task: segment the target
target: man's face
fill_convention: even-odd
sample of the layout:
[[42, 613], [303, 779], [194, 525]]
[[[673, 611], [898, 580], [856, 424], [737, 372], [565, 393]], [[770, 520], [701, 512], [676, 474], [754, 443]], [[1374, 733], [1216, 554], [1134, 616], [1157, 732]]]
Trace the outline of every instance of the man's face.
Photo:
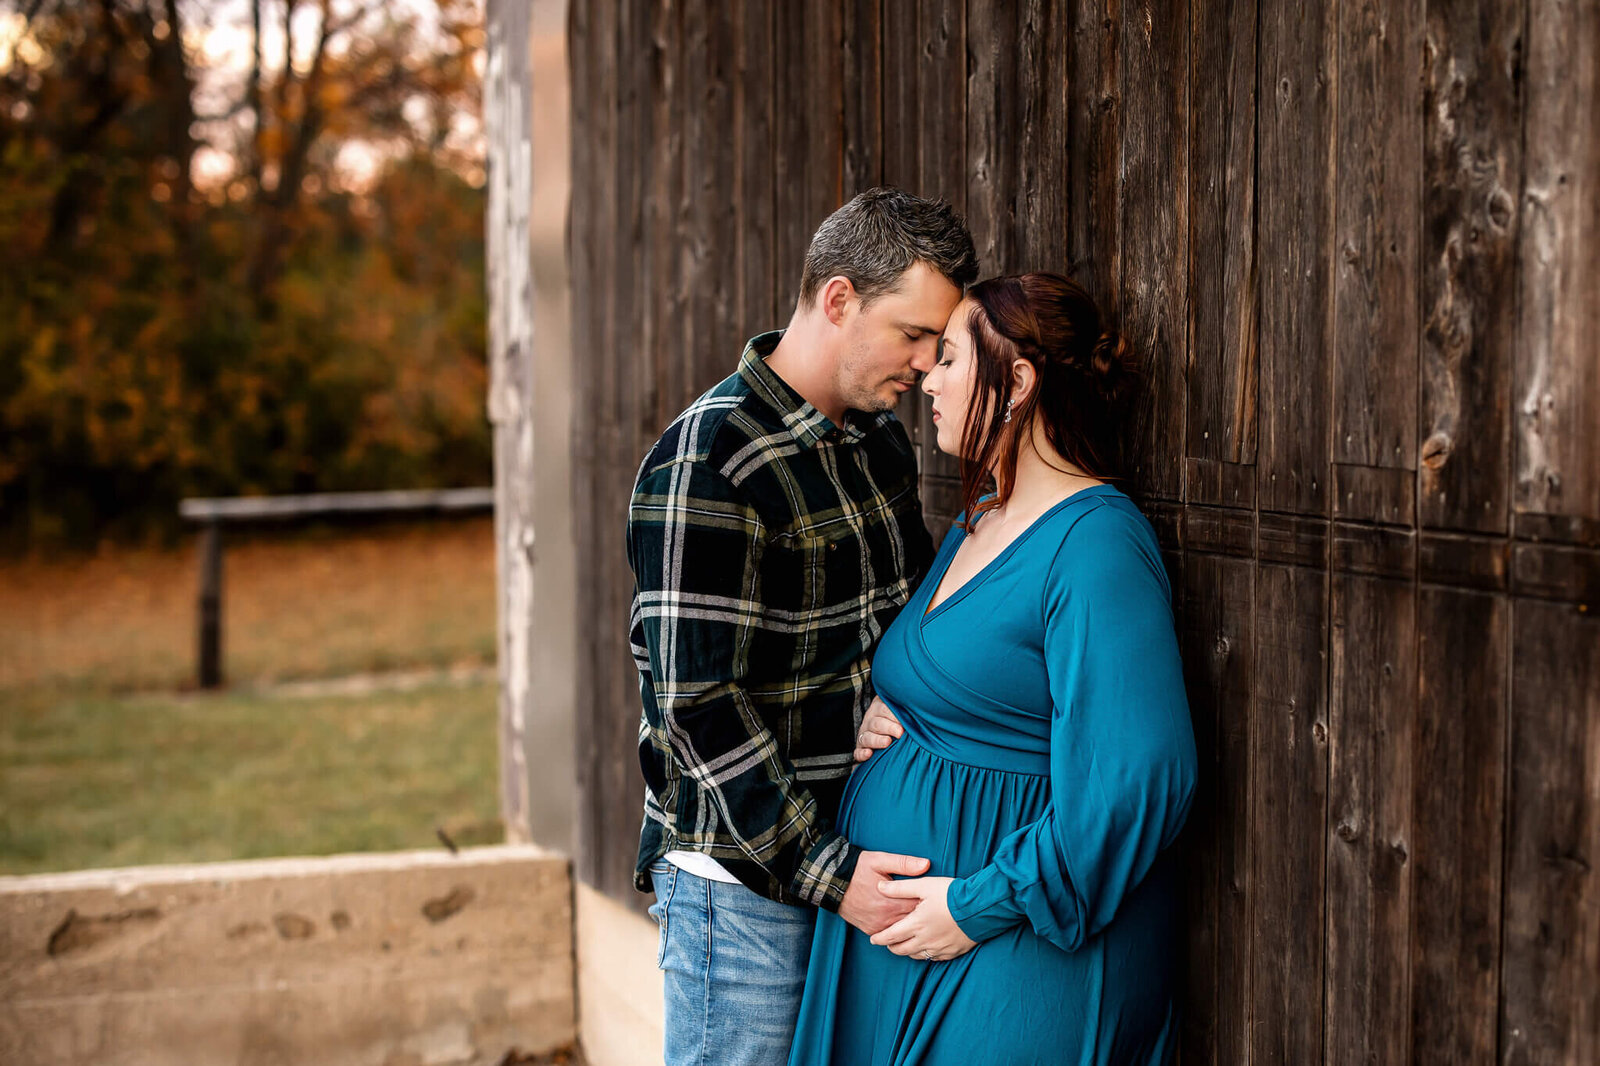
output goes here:
[[928, 264], [918, 261], [902, 275], [896, 289], [878, 297], [852, 317], [846, 327], [845, 350], [839, 366], [838, 391], [847, 408], [869, 413], [894, 409], [902, 395], [916, 385], [919, 374], [928, 373], [936, 361], [938, 340], [950, 315], [962, 297], [959, 288]]

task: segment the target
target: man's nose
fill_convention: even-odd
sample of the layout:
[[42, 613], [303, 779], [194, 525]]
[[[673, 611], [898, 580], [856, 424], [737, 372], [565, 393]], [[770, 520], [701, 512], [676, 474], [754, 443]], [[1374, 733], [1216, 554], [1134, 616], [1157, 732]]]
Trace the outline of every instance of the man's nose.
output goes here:
[[919, 344], [911, 361], [912, 368], [925, 375], [932, 370], [937, 361], [937, 354], [936, 345], [924, 347]]

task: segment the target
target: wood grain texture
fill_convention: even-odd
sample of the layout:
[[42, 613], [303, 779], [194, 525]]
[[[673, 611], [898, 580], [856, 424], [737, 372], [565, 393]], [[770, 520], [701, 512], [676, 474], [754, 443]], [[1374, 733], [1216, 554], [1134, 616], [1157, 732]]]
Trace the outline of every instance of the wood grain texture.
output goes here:
[[[1192, 6], [1191, 71], [1189, 218], [1190, 234], [1187, 442], [1187, 456], [1223, 463], [1247, 465], [1255, 460], [1258, 362], [1255, 224], [1257, 5], [1251, 1], [1195, 0]], [[1253, 483], [1250, 500], [1223, 497], [1224, 483], [1220, 477], [1186, 484], [1186, 499], [1213, 504], [1253, 505]]]
[[[1338, 7], [1336, 133], [1332, 460], [1338, 463], [1415, 471], [1418, 394], [1417, 254], [1420, 223], [1422, 103], [1419, 76], [1424, 0], [1353, 0]], [[1345, 500], [1345, 506], [1364, 501], [1358, 496]], [[1375, 517], [1346, 511], [1353, 518]]]
[[[579, 877], [635, 907], [644, 901], [627, 886], [638, 831], [637, 680], [626, 650], [629, 581], [621, 546], [627, 494], [641, 452], [698, 391], [728, 372], [740, 341], [788, 320], [813, 228], [859, 187], [883, 181], [951, 201], [971, 218], [987, 275], [1033, 268], [1072, 269], [1152, 362], [1151, 418], [1137, 434], [1145, 506], [1172, 572], [1205, 778], [1182, 856], [1189, 877], [1184, 1062], [1578, 1062], [1596, 1058], [1600, 800], [1595, 614], [1600, 612], [1600, 314], [1597, 0], [1319, 0], [1297, 5], [1205, 0], [830, 0], [818, 5], [616, 0], [572, 7], [574, 512], [581, 551]], [[935, 450], [919, 394], [901, 406], [920, 458], [927, 523], [941, 537], [960, 505], [956, 462]]]
[[1337, 572], [1332, 579], [1329, 787], [1327, 848], [1326, 1009], [1325, 1063], [1403, 1062], [1409, 1047], [1409, 928], [1411, 900], [1410, 828], [1416, 674], [1416, 626], [1413, 587], [1407, 582]]
[[1322, 657], [1327, 644], [1327, 573], [1304, 567], [1260, 565], [1256, 571], [1254, 680], [1250, 701], [1250, 839], [1273, 843], [1250, 851], [1251, 1001], [1249, 1061], [1261, 1063], [1309, 1063], [1323, 1061], [1324, 867], [1328, 785], [1328, 723], [1326, 685]]
[[1068, 5], [1042, 0], [1027, 0], [1017, 6], [1016, 53], [1014, 62], [1018, 69], [1018, 96], [1011, 106], [1018, 111], [1018, 131], [1014, 146], [1018, 187], [1014, 206], [1015, 238], [1012, 269], [1018, 272], [1044, 270], [1065, 273], [1069, 270], [1068, 187], [1065, 178], [1069, 159], [1068, 136], [1071, 32]]
[[1595, 338], [1600, 335], [1600, 269], [1596, 269], [1600, 235], [1600, 4], [1592, 0], [1529, 0], [1524, 126], [1525, 168], [1519, 238], [1521, 277], [1515, 386], [1516, 452], [1514, 505], [1518, 511], [1600, 518], [1600, 465], [1593, 460], [1600, 443], [1600, 359], [1595, 358]]
[[1427, 0], [1424, 56], [1423, 219], [1420, 253], [1420, 400], [1418, 501], [1421, 522], [1429, 527], [1492, 532], [1507, 531], [1510, 499], [1511, 425], [1509, 402], [1516, 330], [1518, 222], [1522, 164], [1522, 122], [1519, 63], [1526, 4], [1520, 0]]
[[845, 0], [840, 54], [843, 97], [843, 155], [840, 197], [842, 202], [865, 190], [883, 183], [884, 160], [883, 133], [883, 6], [879, 0]]
[[739, 288], [738, 325], [743, 340], [786, 323], [792, 307], [777, 298], [774, 148], [773, 133], [776, 84], [772, 76], [774, 0], [754, 0], [737, 6], [736, 27], [738, 55], [734, 109], [734, 132], [738, 147], [737, 179], [732, 207], [735, 216], [736, 276], [732, 281]]
[[1039, 71], [1028, 71], [1017, 61], [1018, 33], [1012, 5], [995, 0], [968, 0], [966, 15], [966, 88], [965, 157], [967, 168], [966, 216], [984, 276], [1015, 274], [1016, 218], [1015, 211], [1020, 182], [1020, 161], [1012, 147], [1018, 143], [1023, 112], [1019, 104], [1027, 95], [1026, 82], [1039, 75]]
[[1249, 714], [1255, 667], [1254, 565], [1250, 560], [1209, 555], [1189, 549], [1183, 554], [1181, 628], [1191, 710], [1200, 758], [1201, 782], [1185, 836], [1187, 957], [1187, 993], [1181, 1055], [1184, 1062], [1246, 1062], [1252, 1014], [1250, 827], [1251, 778]]
[[1121, 146], [1122, 331], [1143, 363], [1147, 397], [1131, 434], [1126, 474], [1141, 498], [1177, 500], [1183, 497], [1186, 398], [1185, 371], [1188, 334], [1189, 83], [1190, 43], [1188, 0], [1132, 0], [1123, 10], [1119, 96], [1126, 113], [1139, 118], [1124, 124]]
[[1486, 1066], [1496, 1060], [1497, 1006], [1499, 983], [1506, 718], [1509, 691], [1510, 605], [1504, 598], [1450, 589], [1422, 588], [1417, 597], [1417, 717], [1411, 785], [1412, 801], [1411, 1062], [1439, 1061]]
[[1333, 4], [1326, 0], [1263, 7], [1260, 24], [1258, 87], [1258, 213], [1257, 238], [1260, 314], [1259, 499], [1262, 510], [1324, 514], [1327, 508], [1328, 427], [1331, 386], [1329, 246], [1331, 235]]
[[1072, 6], [1068, 127], [1069, 147], [1067, 175], [1068, 189], [1069, 252], [1074, 275], [1113, 320], [1118, 320], [1121, 271], [1121, 144], [1123, 112], [1120, 97], [1121, 0], [1088, 0]]
[[1500, 1062], [1516, 1064], [1586, 1063], [1600, 1060], [1600, 922], [1595, 869], [1600, 851], [1600, 617], [1567, 604], [1520, 600], [1513, 607], [1509, 804], [1506, 822], [1507, 851], [1500, 1023]]
[[[527, 252], [533, 191], [532, 154], [516, 149], [533, 138], [530, 12], [517, 5], [498, 4], [485, 12], [488, 19], [484, 93], [485, 134], [499, 144], [499, 157], [506, 161], [490, 174], [486, 220], [486, 267], [492, 313], [489, 324], [490, 414], [494, 435], [496, 542], [498, 585], [500, 693], [499, 697], [500, 809], [508, 840], [521, 843], [532, 840], [526, 724], [536, 709], [533, 686], [534, 576], [534, 359], [532, 262]], [[202, 552], [200, 686], [220, 685], [221, 530], [214, 521], [206, 526]]]
[[[921, 196], [945, 199], [961, 212], [969, 211], [966, 158], [967, 86], [966, 8], [960, 0], [920, 0], [917, 6], [919, 57], [916, 72], [917, 192]], [[957, 502], [953, 510], [943, 503], [928, 502], [947, 498], [929, 491], [940, 480], [959, 479], [959, 462], [936, 448], [930, 421], [921, 427], [917, 454], [923, 478], [924, 501], [930, 527], [947, 528], [961, 507]], [[998, 273], [997, 263], [979, 258], [979, 278]]]

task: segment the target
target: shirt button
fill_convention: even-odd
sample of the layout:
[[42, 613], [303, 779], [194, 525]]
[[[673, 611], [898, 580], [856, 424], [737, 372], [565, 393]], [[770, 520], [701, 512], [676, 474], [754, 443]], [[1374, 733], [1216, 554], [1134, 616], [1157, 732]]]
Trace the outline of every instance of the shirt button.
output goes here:
[[832, 551], [836, 550], [837, 546], [837, 542], [829, 542], [827, 546], [827, 550]]

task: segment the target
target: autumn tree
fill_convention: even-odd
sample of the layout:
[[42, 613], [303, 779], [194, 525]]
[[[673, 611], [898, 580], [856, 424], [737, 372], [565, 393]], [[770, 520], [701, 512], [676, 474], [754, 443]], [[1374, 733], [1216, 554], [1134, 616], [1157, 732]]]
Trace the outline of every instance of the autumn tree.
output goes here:
[[[479, 483], [489, 475], [489, 445], [483, 414], [482, 165], [476, 121], [482, 14], [472, 2], [390, 4], [297, 0], [196, 4], [173, 0], [0, 0], [0, 239], [14, 261], [0, 284], [0, 504], [9, 540], [43, 542], [169, 528], [176, 499], [186, 495]], [[223, 47], [245, 41], [245, 57]]]

